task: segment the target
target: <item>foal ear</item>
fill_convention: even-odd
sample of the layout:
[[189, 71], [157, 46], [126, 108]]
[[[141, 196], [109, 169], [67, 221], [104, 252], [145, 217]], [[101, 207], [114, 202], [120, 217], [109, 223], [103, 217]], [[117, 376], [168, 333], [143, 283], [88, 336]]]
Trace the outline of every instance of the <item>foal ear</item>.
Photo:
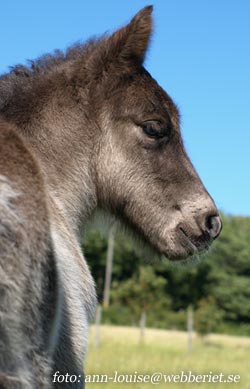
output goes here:
[[133, 18], [129, 24], [122, 28], [118, 30], [109, 38], [108, 43], [110, 49], [114, 56], [118, 55], [121, 59], [128, 60], [133, 59], [142, 64], [148, 47], [152, 30], [152, 14], [153, 6], [147, 6], [138, 12]]

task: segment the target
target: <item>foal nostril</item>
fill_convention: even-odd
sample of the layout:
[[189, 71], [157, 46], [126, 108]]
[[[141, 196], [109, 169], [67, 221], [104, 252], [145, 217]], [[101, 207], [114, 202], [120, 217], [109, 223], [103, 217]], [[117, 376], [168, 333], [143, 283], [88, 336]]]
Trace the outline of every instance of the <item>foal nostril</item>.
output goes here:
[[213, 216], [209, 215], [210, 216], [207, 216], [205, 224], [206, 228], [206, 230], [212, 239], [214, 239], [218, 237], [220, 233], [222, 228], [222, 224], [220, 216], [216, 215], [217, 216]]

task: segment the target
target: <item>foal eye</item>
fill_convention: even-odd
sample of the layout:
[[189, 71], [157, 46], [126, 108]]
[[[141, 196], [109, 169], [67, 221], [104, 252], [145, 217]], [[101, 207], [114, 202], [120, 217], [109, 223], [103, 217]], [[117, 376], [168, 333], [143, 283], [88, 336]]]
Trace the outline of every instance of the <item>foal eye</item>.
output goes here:
[[142, 124], [142, 128], [144, 132], [148, 137], [156, 139], [163, 138], [169, 136], [169, 130], [163, 127], [161, 123], [156, 121], [147, 121]]
[[144, 132], [147, 136], [152, 137], [158, 137], [159, 135], [159, 130], [154, 127], [156, 127], [154, 123], [148, 122], [149, 123], [144, 123], [142, 126]]

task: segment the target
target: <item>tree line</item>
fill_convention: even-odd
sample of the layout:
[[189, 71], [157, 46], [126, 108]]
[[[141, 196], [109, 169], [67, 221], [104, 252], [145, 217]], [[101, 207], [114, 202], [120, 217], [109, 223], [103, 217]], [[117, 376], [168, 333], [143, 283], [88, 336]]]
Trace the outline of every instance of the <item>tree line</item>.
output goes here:
[[[127, 236], [117, 232], [115, 234], [111, 292], [111, 305], [105, 309], [103, 319], [108, 324], [137, 325], [142, 314], [146, 313], [148, 327], [186, 329], [186, 313], [190, 306], [194, 310], [195, 324], [195, 329], [203, 335], [212, 331], [246, 335], [250, 335], [250, 217], [222, 215], [223, 223], [223, 231], [208, 253], [202, 256], [199, 264], [194, 266], [174, 265], [165, 259], [145, 256], [142, 251], [137, 251], [133, 242], [129, 240]], [[89, 227], [83, 241], [84, 252], [89, 264], [96, 283], [99, 302], [102, 304], [107, 253], [107, 237], [99, 228]]]

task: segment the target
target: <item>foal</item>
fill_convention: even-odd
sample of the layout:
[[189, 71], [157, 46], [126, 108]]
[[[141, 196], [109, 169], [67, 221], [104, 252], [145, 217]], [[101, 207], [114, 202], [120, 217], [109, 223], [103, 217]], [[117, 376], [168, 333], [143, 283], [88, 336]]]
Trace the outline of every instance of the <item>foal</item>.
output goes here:
[[[143, 62], [151, 34], [151, 7], [146, 7], [137, 14], [128, 25], [108, 36], [72, 47], [64, 54], [47, 55], [31, 63], [29, 67], [18, 66], [0, 79], [0, 232], [0, 388], [32, 388], [69, 387], [82, 388], [84, 384], [82, 366], [87, 344], [88, 323], [94, 312], [96, 298], [93, 281], [80, 248], [79, 239], [82, 228], [97, 208], [107, 211], [118, 219], [144, 243], [172, 260], [182, 259], [206, 250], [221, 231], [221, 221], [214, 203], [201, 182], [184, 149], [180, 132], [178, 109], [171, 99], [143, 67]], [[52, 377], [56, 371], [78, 377], [75, 383], [55, 383]]]

